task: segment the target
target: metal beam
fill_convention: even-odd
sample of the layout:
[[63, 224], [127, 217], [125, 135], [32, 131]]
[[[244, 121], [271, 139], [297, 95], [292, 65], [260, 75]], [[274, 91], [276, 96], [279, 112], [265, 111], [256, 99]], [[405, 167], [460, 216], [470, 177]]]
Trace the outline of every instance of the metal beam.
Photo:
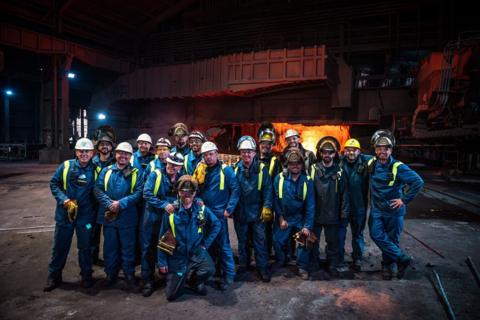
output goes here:
[[68, 55], [83, 62], [92, 66], [109, 70], [120, 73], [126, 73], [130, 72], [132, 65], [130, 61], [125, 57], [119, 57], [107, 52], [92, 48], [69, 41], [56, 37], [28, 30], [15, 26], [1, 23], [0, 28], [0, 43], [6, 45], [38, 53], [43, 54], [55, 54]]

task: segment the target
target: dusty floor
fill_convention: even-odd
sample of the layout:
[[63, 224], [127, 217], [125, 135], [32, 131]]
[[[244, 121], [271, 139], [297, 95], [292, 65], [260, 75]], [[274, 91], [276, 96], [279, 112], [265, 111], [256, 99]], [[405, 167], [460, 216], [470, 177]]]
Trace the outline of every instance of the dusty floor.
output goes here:
[[[76, 252], [74, 241], [63, 277], [66, 284], [48, 294], [41, 291], [45, 283], [51, 247], [54, 202], [48, 187], [49, 179], [56, 166], [41, 165], [29, 163], [2, 164], [0, 166], [0, 308], [0, 319], [82, 319], [86, 318], [105, 319], [189, 319], [346, 319], [446, 319], [446, 313], [430, 281], [433, 268], [439, 273], [455, 313], [458, 319], [477, 319], [480, 312], [480, 290], [464, 261], [469, 255], [480, 268], [480, 217], [465, 210], [460, 199], [450, 201], [444, 198], [447, 187], [443, 184], [442, 195], [435, 191], [422, 193], [409, 208], [404, 232], [401, 242], [402, 246], [415, 260], [415, 264], [403, 280], [383, 281], [380, 274], [380, 252], [366, 234], [367, 252], [362, 272], [356, 274], [354, 280], [303, 281], [294, 276], [288, 277], [277, 273], [269, 284], [261, 283], [253, 273], [243, 282], [237, 282], [231, 291], [222, 293], [209, 286], [209, 294], [205, 297], [188, 294], [173, 303], [167, 303], [161, 288], [148, 298], [125, 291], [121, 280], [114, 288], [106, 289], [102, 287], [103, 271], [96, 266], [94, 276], [98, 280], [93, 288], [87, 290], [80, 288]], [[474, 188], [467, 188], [466, 198], [470, 198], [469, 209], [480, 199]], [[413, 235], [446, 257], [444, 258], [428, 249], [408, 234]], [[237, 245], [232, 234], [232, 246]], [[435, 181], [437, 190], [441, 183]], [[347, 244], [347, 253], [351, 250]]]

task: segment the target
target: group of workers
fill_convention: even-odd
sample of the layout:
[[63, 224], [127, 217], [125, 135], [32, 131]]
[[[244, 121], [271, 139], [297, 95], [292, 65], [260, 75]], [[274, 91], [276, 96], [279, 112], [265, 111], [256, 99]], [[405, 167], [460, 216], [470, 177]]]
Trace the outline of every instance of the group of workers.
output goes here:
[[[55, 225], [52, 254], [45, 291], [51, 291], [62, 283], [62, 271], [66, 262], [74, 231], [77, 236], [78, 257], [82, 287], [89, 288], [94, 284], [92, 264], [104, 265], [106, 287], [114, 285], [122, 268], [128, 290], [139, 290], [146, 298], [155, 291], [155, 273], [157, 269], [166, 282], [165, 293], [169, 301], [176, 299], [187, 288], [201, 295], [206, 295], [205, 282], [214, 276], [219, 290], [228, 290], [236, 280], [242, 279], [254, 265], [262, 282], [270, 282], [272, 271], [281, 270], [287, 263], [295, 261], [299, 276], [306, 280], [323, 265], [330, 276], [337, 276], [349, 268], [344, 259], [347, 228], [349, 224], [352, 236], [352, 269], [360, 272], [364, 253], [364, 232], [368, 207], [370, 236], [382, 252], [382, 275], [384, 279], [402, 278], [412, 259], [398, 246], [407, 204], [414, 199], [422, 187], [424, 181], [411, 168], [391, 156], [396, 140], [388, 130], [378, 130], [372, 137], [375, 156], [362, 154], [359, 140], [351, 139], [345, 142], [341, 156], [341, 146], [336, 138], [327, 135], [318, 141], [315, 154], [302, 146], [299, 133], [291, 128], [285, 134], [287, 146], [279, 157], [271, 151], [278, 137], [273, 126], [261, 125], [256, 141], [252, 136], [242, 136], [237, 143], [240, 159], [233, 167], [221, 162], [217, 146], [198, 131], [190, 132], [184, 123], [176, 123], [168, 133], [175, 141], [163, 137], [157, 140], [152, 154], [152, 138], [147, 134], [141, 134], [137, 140], [138, 150], [134, 152], [130, 143], [122, 142], [117, 145], [109, 134], [97, 137], [95, 145], [87, 138], [80, 138], [75, 145], [75, 158], [62, 163], [51, 178], [50, 188], [56, 200]], [[238, 242], [238, 263], [236, 267], [229, 237], [228, 218], [232, 218]], [[320, 260], [319, 240], [324, 231], [326, 264]], [[141, 265], [141, 287], [137, 286], [135, 275], [136, 259]], [[103, 231], [103, 260], [99, 258], [100, 235]], [[275, 262], [271, 267], [269, 260], [274, 251]]]

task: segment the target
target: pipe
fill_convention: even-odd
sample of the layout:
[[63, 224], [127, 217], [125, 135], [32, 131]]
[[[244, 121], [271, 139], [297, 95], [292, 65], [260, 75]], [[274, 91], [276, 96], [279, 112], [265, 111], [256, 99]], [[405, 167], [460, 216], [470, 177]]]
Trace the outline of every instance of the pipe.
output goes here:
[[450, 304], [445, 290], [441, 282], [440, 278], [438, 274], [434, 269], [433, 271], [432, 271], [437, 282], [438, 288], [435, 288], [438, 292], [446, 308], [447, 315], [450, 320], [455, 320], [456, 318], [452, 308]]
[[480, 276], [478, 271], [475, 265], [470, 256], [467, 256], [467, 259], [465, 260], [474, 277], [476, 281], [478, 286], [480, 287]]

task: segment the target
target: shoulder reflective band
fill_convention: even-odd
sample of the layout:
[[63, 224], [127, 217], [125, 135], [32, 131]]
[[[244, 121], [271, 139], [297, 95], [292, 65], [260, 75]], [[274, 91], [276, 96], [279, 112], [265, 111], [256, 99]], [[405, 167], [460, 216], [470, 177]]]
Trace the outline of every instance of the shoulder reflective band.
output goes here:
[[260, 170], [258, 178], [258, 183], [257, 187], [258, 191], [261, 191], [262, 187], [263, 177], [263, 170], [265, 166], [264, 163], [261, 163], [260, 166]]
[[[201, 219], [205, 219], [204, 215], [205, 205], [202, 205], [200, 211], [199, 210], [198, 217], [199, 215]], [[198, 233], [202, 233], [202, 227], [199, 226], [198, 229]]]
[[274, 167], [275, 161], [277, 158], [274, 156], [273, 156], [270, 161], [269, 168], [269, 176], [272, 176]]
[[153, 160], [152, 160], [149, 165], [150, 165], [150, 172], [156, 171], [155, 170], [155, 165]]
[[400, 161], [398, 161], [394, 163], [392, 169], [393, 179], [389, 182], [389, 186], [393, 186], [395, 181], [398, 170], [398, 167], [402, 164], [404, 164]]
[[63, 184], [63, 188], [65, 192], [67, 189], [67, 184], [68, 172], [70, 164], [70, 160], [68, 160], [64, 162], [64, 166], [62, 174]]
[[169, 221], [172, 233], [174, 237], [176, 237], [175, 228], [174, 218], [174, 214], [169, 214]]
[[284, 177], [283, 173], [284, 172], [280, 173], [279, 186], [279, 199], [282, 199], [283, 197], [283, 191]]
[[308, 187], [306, 182], [304, 182], [303, 185], [303, 200], [305, 201], [307, 194]]
[[313, 179], [314, 179], [316, 168], [315, 170], [315, 165], [312, 165], [311, 168], [310, 178]]
[[130, 163], [133, 167], [134, 161], [134, 154], [132, 154], [130, 159]]
[[377, 159], [374, 157], [370, 159], [367, 163], [368, 167], [369, 166]]
[[219, 188], [220, 190], [224, 190], [225, 184], [225, 177], [224, 170], [227, 166], [226, 164], [222, 164], [220, 172], [220, 183]]
[[136, 184], [137, 178], [137, 174], [138, 170], [134, 168], [132, 172], [131, 188], [130, 192], [133, 193], [134, 191], [135, 186]]
[[234, 172], [236, 176], [238, 172], [238, 167], [239, 166], [235, 167], [235, 168]]
[[154, 196], [157, 196], [159, 190], [160, 184], [161, 186], [162, 175], [161, 171], [158, 169], [156, 169], [155, 172], [157, 175], [154, 188]]
[[106, 173], [104, 179], [104, 189], [106, 193], [107, 190], [108, 182], [110, 178], [112, 172], [112, 168], [111, 170], [110, 166]]
[[96, 181], [98, 177], [99, 173], [100, 173], [102, 168], [99, 166], [98, 165], [95, 169], [94, 174], [94, 180]]
[[187, 154], [184, 159], [184, 164], [185, 174], [189, 174], [188, 169], [188, 161], [189, 155]]

